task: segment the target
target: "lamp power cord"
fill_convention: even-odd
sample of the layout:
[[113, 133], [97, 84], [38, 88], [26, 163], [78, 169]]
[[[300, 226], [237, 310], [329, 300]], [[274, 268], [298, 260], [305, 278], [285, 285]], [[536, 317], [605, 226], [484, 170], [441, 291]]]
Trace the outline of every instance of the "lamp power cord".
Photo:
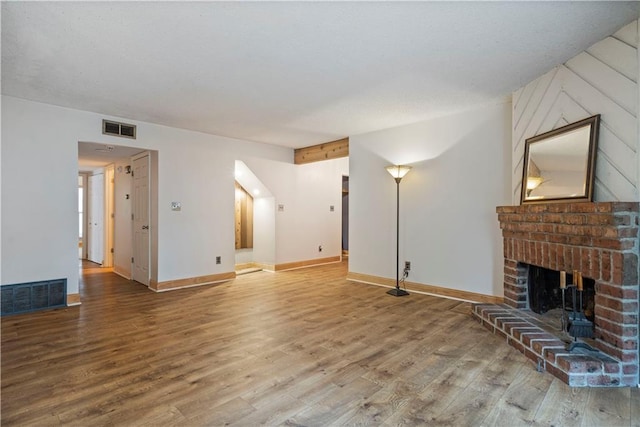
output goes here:
[[405, 281], [406, 279], [409, 275], [409, 270], [408, 268], [404, 268], [402, 278], [400, 279], [401, 285], [404, 290], [406, 290], [406, 286]]

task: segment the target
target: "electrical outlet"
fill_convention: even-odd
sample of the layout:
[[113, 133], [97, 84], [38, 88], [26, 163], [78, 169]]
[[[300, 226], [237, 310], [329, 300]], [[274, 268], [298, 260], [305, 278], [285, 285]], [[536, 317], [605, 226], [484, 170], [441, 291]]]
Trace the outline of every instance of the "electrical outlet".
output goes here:
[[221, 264], [221, 256], [216, 256], [216, 264]]
[[403, 273], [403, 280], [409, 276], [409, 272], [411, 268], [411, 264], [409, 261], [405, 261], [405, 263]]
[[318, 252], [322, 252], [323, 248], [322, 245], [319, 245], [318, 248]]

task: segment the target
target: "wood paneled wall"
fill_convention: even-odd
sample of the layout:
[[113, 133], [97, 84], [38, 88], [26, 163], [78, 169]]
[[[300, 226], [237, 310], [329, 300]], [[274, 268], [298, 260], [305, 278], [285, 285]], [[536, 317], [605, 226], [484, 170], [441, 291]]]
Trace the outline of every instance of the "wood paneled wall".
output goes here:
[[235, 186], [236, 195], [235, 200], [235, 249], [253, 248], [253, 197], [236, 181]]
[[611, 36], [597, 43], [560, 66], [513, 93], [512, 199], [514, 204], [519, 204], [525, 139], [596, 114], [602, 114], [596, 168], [594, 201], [629, 201], [638, 200], [638, 188], [640, 160], [638, 156], [639, 144], [638, 105], [640, 94], [638, 86], [638, 21], [634, 21]]

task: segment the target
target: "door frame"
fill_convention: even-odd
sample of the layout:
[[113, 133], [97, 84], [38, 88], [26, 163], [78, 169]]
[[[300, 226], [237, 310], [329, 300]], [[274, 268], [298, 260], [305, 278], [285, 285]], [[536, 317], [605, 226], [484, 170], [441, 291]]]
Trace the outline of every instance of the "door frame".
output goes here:
[[114, 263], [114, 252], [115, 216], [115, 200], [114, 196], [115, 180], [115, 165], [113, 163], [104, 167], [104, 178], [105, 182], [104, 201], [104, 246], [103, 267], [113, 267]]

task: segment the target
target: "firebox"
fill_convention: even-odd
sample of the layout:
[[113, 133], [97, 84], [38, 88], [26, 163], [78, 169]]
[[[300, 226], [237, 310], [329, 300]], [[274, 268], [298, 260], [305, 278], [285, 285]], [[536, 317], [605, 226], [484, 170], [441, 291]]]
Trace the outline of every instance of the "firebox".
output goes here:
[[582, 277], [579, 272], [561, 272], [533, 265], [528, 265], [528, 296], [529, 308], [557, 330], [559, 338], [566, 339], [566, 335], [573, 338], [592, 338], [595, 330], [595, 280]]

